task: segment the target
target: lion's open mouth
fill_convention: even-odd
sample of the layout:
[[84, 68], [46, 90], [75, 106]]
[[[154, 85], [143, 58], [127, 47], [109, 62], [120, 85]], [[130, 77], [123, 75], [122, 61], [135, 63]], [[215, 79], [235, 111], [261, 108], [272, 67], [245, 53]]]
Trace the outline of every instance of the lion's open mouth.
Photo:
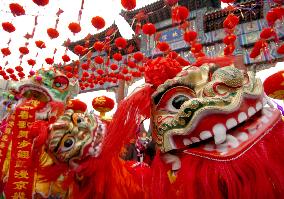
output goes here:
[[37, 86], [30, 84], [32, 85], [26, 85], [22, 86], [19, 88], [20, 94], [24, 97], [28, 99], [36, 99], [42, 102], [44, 102], [46, 103], [51, 101], [52, 99], [52, 98], [45, 89], [41, 88], [42, 87]]

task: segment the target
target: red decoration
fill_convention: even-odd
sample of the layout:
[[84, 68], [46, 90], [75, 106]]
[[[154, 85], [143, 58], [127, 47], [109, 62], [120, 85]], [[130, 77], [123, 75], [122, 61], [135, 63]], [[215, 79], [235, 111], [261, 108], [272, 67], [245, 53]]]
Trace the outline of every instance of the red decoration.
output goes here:
[[94, 17], [93, 17], [91, 21], [92, 25], [99, 30], [100, 29], [104, 28], [105, 26], [105, 21], [102, 17], [98, 16]]
[[122, 73], [124, 74], [128, 74], [128, 69], [126, 67], [122, 69]]
[[82, 69], [84, 70], [88, 70], [89, 68], [89, 64], [87, 63], [83, 63], [81, 66]]
[[20, 47], [19, 49], [20, 53], [25, 55], [29, 53], [29, 49], [26, 47]]
[[165, 52], [171, 49], [170, 48], [170, 47], [168, 43], [166, 42], [158, 42], [157, 47], [161, 52]]
[[229, 45], [225, 47], [224, 51], [224, 55], [228, 56], [226, 55], [232, 55], [235, 49], [235, 46], [233, 45]]
[[152, 35], [156, 33], [156, 28], [154, 24], [151, 23], [147, 23], [143, 25], [142, 28], [143, 33], [147, 35]]
[[96, 71], [99, 75], [103, 75], [104, 73], [105, 72], [101, 69], [99, 69]]
[[111, 64], [110, 66], [111, 70], [117, 70], [118, 68], [117, 64]]
[[231, 29], [235, 28], [239, 23], [239, 17], [237, 17], [237, 16], [233, 14], [229, 14], [225, 20], [224, 19], [223, 26], [224, 28]]
[[10, 4], [9, 5], [10, 11], [12, 12], [13, 16], [20, 16], [25, 14], [25, 10], [24, 9], [20, 4], [16, 3], [12, 3]]
[[83, 102], [77, 99], [73, 99], [75, 100], [70, 100], [67, 102], [67, 106], [66, 109], [71, 109], [75, 112], [83, 113], [86, 112], [87, 108], [87, 105]]
[[20, 66], [16, 66], [15, 68], [17, 72], [22, 72], [23, 70], [24, 69]]
[[113, 102], [115, 101], [110, 98], [105, 96], [99, 96], [101, 97], [97, 97], [93, 99], [92, 104], [93, 108], [97, 111], [101, 113], [104, 113], [110, 111], [114, 108], [115, 103]]
[[52, 65], [54, 63], [54, 59], [52, 58], [46, 58], [45, 61], [47, 64]]
[[77, 22], [73, 22], [71, 23], [70, 23], [68, 27], [71, 32], [75, 34], [80, 32], [81, 31], [81, 27], [80, 24], [76, 23]]
[[36, 63], [36, 61], [32, 59], [30, 59], [26, 62], [31, 66], [34, 66]]
[[131, 10], [135, 8], [136, 6], [136, 0], [121, 0], [121, 5], [127, 10]]
[[139, 62], [143, 60], [144, 58], [144, 57], [143, 53], [139, 52], [136, 52], [133, 56], [136, 61]]
[[57, 38], [59, 35], [58, 31], [57, 30], [53, 28], [49, 28], [48, 30], [47, 28], [47, 33], [50, 38], [53, 39]]
[[190, 64], [190, 62], [186, 60], [182, 57], [180, 56], [178, 56], [174, 59], [182, 66], [189, 66]]
[[272, 37], [272, 36], [276, 36], [276, 33], [274, 29], [272, 28], [264, 28], [260, 34], [260, 38], [264, 39], [268, 39]]
[[21, 72], [19, 72], [18, 75], [20, 78], [24, 78], [25, 77], [25, 73]]
[[95, 58], [95, 62], [98, 64], [100, 64], [104, 63], [104, 59], [100, 56], [96, 56]]
[[270, 76], [265, 80], [263, 84], [265, 93], [270, 97], [276, 99], [283, 100], [284, 98], [283, 92], [284, 90], [284, 83], [283, 85], [284, 79], [284, 71], [280, 71]]
[[231, 34], [227, 35], [223, 40], [223, 43], [227, 45], [233, 44], [235, 41], [237, 37], [235, 36], [237, 35]]
[[116, 53], [113, 55], [113, 59], [115, 59], [117, 61], [121, 61], [122, 59], [122, 55], [120, 53]]
[[73, 71], [73, 67], [69, 65], [68, 65], [64, 67], [64, 70], [68, 72], [72, 72]]
[[137, 67], [136, 63], [132, 61], [128, 61], [127, 64], [130, 68], [136, 68]]
[[84, 77], [89, 77], [89, 73], [85, 71], [84, 71], [82, 75]]
[[178, 54], [174, 51], [172, 51], [166, 56], [171, 59], [176, 59], [178, 56]]
[[117, 48], [122, 49], [126, 48], [127, 47], [127, 43], [126, 39], [125, 39], [122, 37], [117, 37], [119, 38], [115, 39], [115, 44]]
[[33, 0], [33, 2], [39, 6], [46, 6], [49, 2], [49, 0]]
[[4, 31], [11, 33], [15, 31], [16, 30], [13, 24], [9, 22], [3, 22], [2, 25], [2, 29], [3, 27]]
[[102, 51], [104, 47], [104, 43], [99, 41], [95, 42], [93, 46], [96, 51]]
[[2, 48], [1, 51], [4, 57], [5, 56], [9, 56], [11, 53], [8, 47], [6, 48]]
[[173, 22], [175, 22], [180, 23], [185, 21], [189, 15], [189, 10], [184, 6], [178, 6], [172, 9], [172, 18]]
[[71, 60], [69, 56], [65, 54], [65, 55], [62, 56], [62, 60], [65, 62], [69, 62]]
[[74, 48], [75, 55], [76, 54], [80, 56], [85, 55], [88, 51], [86, 48], [80, 45], [76, 45]]
[[197, 33], [194, 31], [186, 31], [184, 34], [184, 40], [189, 43], [195, 40], [196, 40], [197, 36]]
[[284, 44], [283, 44], [277, 49], [277, 53], [280, 54], [284, 54]]
[[250, 54], [250, 58], [254, 58], [253, 59], [260, 55], [260, 49], [257, 49], [253, 48]]
[[156, 87], [163, 83], [167, 80], [172, 78], [176, 76], [182, 69], [179, 63], [175, 60], [169, 58], [159, 57], [153, 60], [149, 60], [146, 64], [145, 73], [145, 78], [146, 82], [152, 84]]
[[41, 49], [46, 48], [46, 46], [44, 42], [40, 40], [36, 41], [35, 42], [36, 46]]
[[199, 53], [202, 49], [202, 44], [198, 43], [194, 43], [191, 47], [191, 52], [194, 53]]
[[178, 3], [178, 0], [164, 0], [165, 4], [170, 5], [168, 6], [173, 6]]
[[7, 73], [12, 74], [14, 73], [14, 70], [12, 68], [8, 68], [7, 70], [6, 68]]

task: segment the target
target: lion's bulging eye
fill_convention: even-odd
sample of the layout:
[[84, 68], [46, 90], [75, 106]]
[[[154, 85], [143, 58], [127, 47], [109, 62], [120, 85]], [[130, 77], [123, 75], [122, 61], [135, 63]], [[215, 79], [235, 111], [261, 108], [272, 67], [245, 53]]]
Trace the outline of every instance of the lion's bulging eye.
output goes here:
[[180, 109], [181, 105], [185, 102], [189, 100], [189, 98], [187, 96], [183, 95], [179, 95], [175, 97], [172, 101], [172, 106], [177, 109]]
[[75, 139], [71, 137], [69, 137], [63, 141], [63, 146], [61, 147], [61, 151], [65, 152], [68, 151], [73, 148], [73, 147], [75, 143]]

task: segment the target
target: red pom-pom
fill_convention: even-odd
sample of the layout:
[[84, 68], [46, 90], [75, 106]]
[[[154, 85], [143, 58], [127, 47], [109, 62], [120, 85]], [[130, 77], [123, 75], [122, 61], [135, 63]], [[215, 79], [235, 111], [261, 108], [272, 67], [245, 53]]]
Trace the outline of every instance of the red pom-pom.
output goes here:
[[46, 58], [45, 61], [47, 64], [52, 65], [54, 63], [54, 59], [52, 58]]
[[75, 34], [80, 32], [81, 31], [81, 27], [80, 24], [76, 23], [77, 22], [73, 22], [71, 23], [70, 23], [68, 27], [71, 32]]
[[69, 62], [71, 60], [69, 56], [65, 54], [65, 55], [62, 56], [62, 60], [65, 62]]
[[146, 64], [145, 73], [145, 79], [147, 83], [150, 83], [157, 87], [161, 84], [165, 82], [167, 80], [175, 77], [182, 69], [179, 63], [175, 60], [167, 58], [159, 57], [153, 60], [149, 60]]
[[1, 51], [4, 57], [5, 56], [9, 56], [11, 53], [8, 47], [6, 48], [2, 48]]
[[69, 65], [68, 65], [64, 67], [64, 70], [68, 72], [72, 72], [73, 71], [73, 67]]
[[89, 68], [89, 63], [83, 63], [81, 66], [82, 69], [84, 70], [88, 70]]
[[136, 6], [136, 0], [121, 0], [121, 5], [127, 10], [131, 10], [135, 8]]
[[30, 59], [26, 62], [31, 66], [34, 66], [36, 63], [36, 61], [32, 59]]
[[152, 35], [156, 33], [156, 28], [154, 24], [151, 23], [147, 23], [143, 25], [142, 28], [143, 33], [147, 35]]
[[127, 47], [127, 43], [126, 39], [125, 39], [122, 37], [117, 37], [119, 38], [115, 39], [115, 44], [117, 48], [122, 49], [126, 48]]
[[158, 42], [157, 47], [161, 52], [165, 52], [171, 49], [170, 48], [170, 47], [168, 43], [166, 42]]
[[12, 12], [13, 16], [20, 16], [25, 14], [25, 10], [24, 9], [20, 4], [16, 3], [12, 3], [10, 4], [9, 5], [10, 11]]
[[117, 70], [118, 68], [117, 64], [111, 64], [110, 67], [112, 70]]
[[36, 46], [41, 49], [46, 48], [46, 46], [44, 42], [40, 40], [36, 41], [35, 42]]
[[98, 16], [94, 17], [93, 17], [91, 21], [92, 24], [95, 28], [100, 29], [104, 28], [105, 26], [105, 21], [102, 17]]
[[139, 62], [143, 60], [144, 58], [144, 57], [143, 53], [139, 52], [136, 52], [133, 56], [136, 61]]
[[98, 64], [100, 64], [104, 63], [104, 59], [100, 56], [96, 56], [95, 58], [95, 62]]
[[189, 43], [193, 41], [197, 38], [197, 33], [194, 31], [186, 31], [184, 34], [184, 40]]
[[189, 15], [189, 10], [184, 6], [178, 6], [172, 9], [172, 18], [173, 22], [181, 23], [182, 22], [186, 20]]
[[49, 2], [49, 0], [33, 0], [33, 2], [39, 6], [46, 6]]
[[22, 72], [23, 70], [24, 69], [20, 66], [16, 66], [15, 68], [17, 72]]
[[237, 17], [237, 16], [233, 14], [229, 14], [225, 20], [224, 19], [223, 26], [224, 28], [231, 29], [235, 28], [239, 23], [239, 17]]
[[276, 34], [273, 28], [264, 28], [260, 34], [260, 38], [264, 39], [268, 39], [272, 37], [272, 36], [276, 36]]
[[102, 51], [104, 47], [104, 43], [99, 41], [95, 42], [93, 46], [96, 51]]
[[277, 49], [277, 53], [280, 54], [284, 54], [284, 44], [283, 44]]
[[202, 44], [198, 43], [194, 43], [191, 47], [191, 52], [194, 53], [199, 53], [202, 49]]
[[121, 61], [122, 59], [122, 55], [120, 53], [116, 53], [113, 55], [113, 59], [117, 61]]
[[47, 28], [47, 33], [50, 38], [53, 39], [57, 38], [59, 36], [59, 32], [55, 29], [53, 28], [49, 28], [48, 30]]
[[80, 45], [76, 45], [74, 48], [74, 53], [80, 56], [85, 55], [87, 53], [87, 49], [84, 47]]
[[2, 24], [2, 28], [5, 29], [3, 30], [10, 33], [15, 31], [16, 30], [13, 24], [9, 22], [3, 22]]
[[237, 35], [231, 34], [229, 35], [228, 35], [223, 39], [223, 43], [227, 45], [229, 45], [234, 43], [237, 37], [235, 36]]
[[29, 49], [26, 47], [20, 47], [19, 49], [20, 53], [25, 55], [29, 53]]
[[103, 75], [104, 73], [105, 72], [101, 69], [99, 69], [96, 71], [99, 75]]

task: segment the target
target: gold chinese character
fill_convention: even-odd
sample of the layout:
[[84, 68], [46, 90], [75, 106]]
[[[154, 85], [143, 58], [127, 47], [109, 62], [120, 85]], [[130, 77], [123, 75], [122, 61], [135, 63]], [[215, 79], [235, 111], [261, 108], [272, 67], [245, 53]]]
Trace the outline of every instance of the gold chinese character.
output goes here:
[[8, 123], [8, 127], [13, 127], [14, 125], [14, 121], [9, 121]]
[[0, 147], [1, 149], [5, 148], [5, 143], [4, 142], [0, 142]]
[[18, 134], [17, 138], [28, 138], [28, 131], [19, 131], [19, 136]]
[[21, 170], [19, 171], [15, 171], [14, 175], [16, 179], [17, 178], [24, 179], [28, 179], [29, 177], [28, 178], [28, 174], [27, 170]]
[[96, 97], [95, 104], [102, 105], [106, 102], [106, 99], [103, 97], [98, 97], [97, 99]]
[[11, 128], [6, 128], [5, 130], [5, 134], [10, 134], [11, 132]]
[[24, 192], [15, 192], [13, 196], [12, 195], [12, 199], [27, 199]]
[[29, 112], [27, 111], [20, 111], [19, 117], [24, 120], [27, 120], [29, 117]]
[[8, 136], [7, 135], [3, 135], [1, 139], [1, 141], [7, 142], [8, 140]]
[[23, 151], [19, 150], [17, 154], [17, 157], [20, 158], [28, 159], [29, 157], [29, 151]]
[[17, 160], [16, 163], [15, 167], [17, 168], [25, 166], [24, 165], [25, 161], [23, 161]]
[[19, 141], [17, 148], [23, 148], [29, 146], [30, 143], [28, 141], [24, 140], [20, 142]]
[[12, 183], [16, 185], [16, 187], [14, 189], [20, 190], [25, 189], [27, 189], [26, 186], [28, 183], [28, 182], [23, 181], [20, 181]]
[[27, 126], [26, 121], [19, 121], [18, 124], [19, 128], [26, 128]]
[[41, 103], [37, 100], [31, 100], [31, 104], [35, 107], [36, 107]]

